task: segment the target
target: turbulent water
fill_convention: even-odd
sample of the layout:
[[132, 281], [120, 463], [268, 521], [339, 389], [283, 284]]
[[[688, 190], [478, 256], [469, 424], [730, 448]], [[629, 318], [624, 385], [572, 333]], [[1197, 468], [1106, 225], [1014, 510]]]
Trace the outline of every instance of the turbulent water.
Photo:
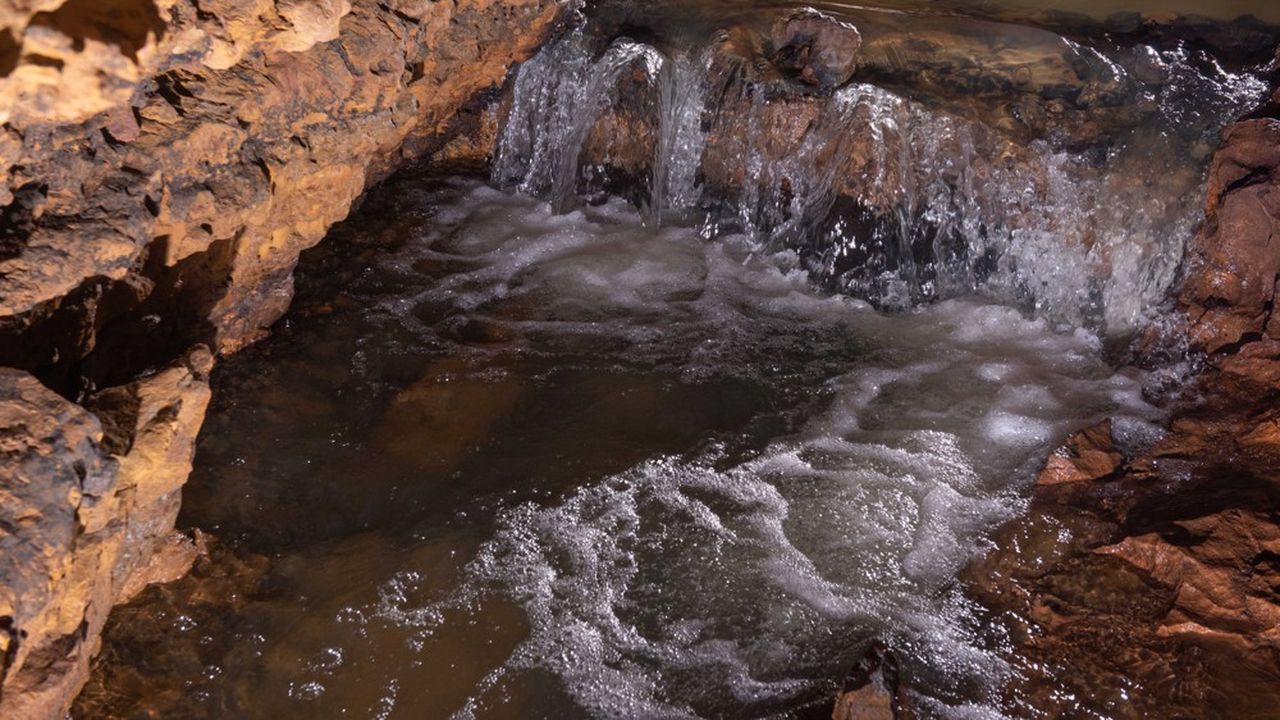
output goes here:
[[[735, 36], [714, 25], [671, 28], [654, 19], [656, 31], [671, 34], [647, 44], [623, 36], [608, 43], [587, 23], [521, 65], [493, 174], [498, 183], [548, 198], [561, 212], [598, 186], [612, 163], [629, 161], [646, 134], [655, 135], [644, 161], [650, 192], [639, 200], [650, 224], [658, 225], [666, 212], [694, 209], [707, 237], [729, 229], [745, 232], [771, 248], [796, 248], [815, 279], [886, 308], [980, 291], [1033, 308], [1040, 316], [1118, 336], [1131, 332], [1168, 293], [1187, 241], [1202, 216], [1204, 166], [1221, 126], [1262, 98], [1267, 86], [1251, 72], [1227, 73], [1212, 57], [1179, 43], [1097, 50], [1048, 33], [997, 23], [963, 22], [953, 36], [918, 18], [923, 30], [960, 44], [985, 33], [994, 51], [1022, 53], [1027, 68], [1058, 62], [1113, 96], [1047, 136], [1014, 148], [971, 114], [974, 106], [1005, 99], [911, 98], [912, 87], [892, 89], [856, 81], [820, 101], [821, 109], [799, 125], [793, 118], [815, 104], [795, 83], [767, 76], [746, 82], [716, 57]], [[888, 46], [890, 63], [909, 68], [916, 59], [900, 59], [899, 27], [862, 26], [869, 47]], [[604, 156], [583, 156], [590, 136], [616, 115], [628, 116]], [[1087, 144], [1072, 140], [1072, 123], [1102, 135]], [[864, 204], [858, 213], [840, 202], [842, 194]], [[990, 83], [1019, 81], [1017, 69], [1006, 79], [992, 72]], [[1072, 93], [1082, 89], [1046, 88], [1041, 94]], [[881, 13], [862, 10], [882, 25]], [[1065, 112], [1050, 101], [1045, 112]], [[640, 21], [627, 13], [623, 25]]]
[[1020, 490], [1053, 445], [1082, 424], [1111, 414], [1132, 443], [1149, 442], [1157, 412], [1142, 401], [1138, 374], [1114, 372], [1099, 359], [1099, 339], [1084, 330], [1062, 334], [1010, 307], [957, 299], [889, 316], [856, 299], [817, 291], [792, 252], [764, 253], [745, 235], [704, 239], [692, 228], [647, 229], [634, 209], [619, 199], [557, 216], [546, 202], [461, 181], [372, 203], [358, 219], [367, 268], [304, 304], [277, 336], [225, 366], [187, 500], [185, 521], [210, 529], [245, 551], [274, 557], [265, 585], [235, 607], [203, 615], [156, 599], [138, 611], [162, 619], [162, 649], [128, 637], [129, 618], [109, 641], [111, 664], [127, 668], [131, 651], [169, 669], [205, 665], [169, 711], [188, 717], [771, 717], [823, 706], [864, 644], [878, 637], [899, 648], [922, 707], [945, 717], [998, 717], [990, 695], [1004, 672], [998, 631], [985, 625], [952, 584], [955, 571], [982, 549], [986, 532], [1019, 511]]
[[[1001, 718], [1000, 681], [1012, 671], [999, 624], [967, 601], [954, 580], [996, 526], [1020, 513], [1027, 483], [1067, 433], [1109, 416], [1122, 446], [1153, 443], [1161, 413], [1143, 401], [1141, 373], [1115, 369], [1103, 359], [1103, 342], [1125, 334], [1165, 295], [1201, 207], [1202, 172], [1220, 125], [1260, 93], [1259, 81], [1184, 45], [1091, 49], [1038, 29], [1004, 29], [987, 43], [1067, 63], [1118, 94], [1100, 112], [1138, 102], [1142, 113], [1097, 133], [1088, 123], [1015, 140], [991, 127], [1005, 111], [856, 80], [832, 92], [806, 91], [724, 59], [737, 34], [670, 18], [631, 39], [579, 26], [518, 70], [492, 182], [403, 176], [380, 190], [299, 267], [299, 300], [271, 338], [222, 363], [181, 523], [211, 531], [223, 547], [192, 576], [115, 613], [95, 679], [76, 710], [83, 717], [813, 718], [827, 713], [841, 677], [873, 640], [894, 647], [922, 718]], [[894, 47], [892, 31], [869, 24], [866, 47]]]

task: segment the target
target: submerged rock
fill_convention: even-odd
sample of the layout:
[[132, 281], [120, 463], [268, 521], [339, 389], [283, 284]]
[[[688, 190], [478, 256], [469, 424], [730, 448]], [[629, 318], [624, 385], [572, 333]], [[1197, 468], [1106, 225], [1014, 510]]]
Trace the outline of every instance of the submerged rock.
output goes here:
[[899, 669], [896, 657], [883, 643], [875, 642], [854, 667], [844, 681], [832, 715], [833, 720], [905, 720], [914, 716], [904, 701], [899, 684]]
[[799, 79], [806, 84], [832, 89], [848, 82], [856, 69], [858, 51], [862, 44], [862, 38], [856, 27], [809, 8], [778, 18], [771, 27], [770, 38], [773, 49], [772, 61], [780, 68], [798, 73]]

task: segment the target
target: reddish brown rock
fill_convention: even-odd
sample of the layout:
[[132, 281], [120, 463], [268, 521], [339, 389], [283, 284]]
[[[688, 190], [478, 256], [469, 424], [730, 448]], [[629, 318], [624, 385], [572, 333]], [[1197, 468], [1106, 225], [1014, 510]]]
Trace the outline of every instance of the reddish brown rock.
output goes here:
[[1270, 317], [1280, 265], [1280, 194], [1275, 173], [1280, 164], [1280, 124], [1270, 119], [1245, 121], [1229, 128], [1212, 166], [1206, 222], [1190, 248], [1186, 279], [1179, 295], [1193, 347], [1209, 354], [1204, 372], [1194, 380], [1193, 402], [1174, 407], [1168, 435], [1148, 450], [1126, 458], [1101, 426], [1079, 433], [1051, 457], [1036, 486], [1028, 516], [1001, 531], [995, 551], [970, 567], [966, 575], [970, 593], [1006, 620], [1015, 642], [1015, 662], [1023, 671], [1007, 688], [1007, 708], [1013, 715], [1032, 707], [1047, 717], [1075, 717], [1086, 711], [1111, 717], [1270, 718], [1280, 702], [1280, 442], [1280, 348]]
[[1063, 447], [1051, 454], [1044, 469], [1036, 481], [1041, 485], [1053, 485], [1065, 483], [1094, 481], [1106, 477], [1115, 471], [1121, 464], [1122, 456], [1113, 443], [1111, 420], [1106, 420], [1101, 423], [1072, 435]]
[[1002, 618], [1015, 640], [1014, 662], [1022, 671], [1006, 690], [1007, 710], [1017, 717], [1030, 707], [1049, 717], [1075, 717], [1086, 711], [1111, 717], [1262, 718], [1275, 707], [1280, 669], [1276, 629], [1280, 624], [1280, 566], [1273, 562], [1280, 539], [1280, 466], [1273, 457], [1249, 451], [1250, 435], [1274, 419], [1250, 413], [1229, 417], [1218, 406], [1178, 420], [1169, 436], [1141, 456], [1123, 458], [1112, 472], [1094, 479], [1038, 483], [1028, 516], [1005, 529], [996, 539], [997, 550], [967, 570], [969, 592]]
[[833, 720], [908, 720], [915, 717], [901, 691], [897, 658], [883, 643], [874, 642], [846, 677], [836, 701], [832, 716]]
[[1191, 321], [1191, 339], [1196, 347], [1212, 353], [1261, 335], [1267, 327], [1280, 271], [1280, 239], [1276, 219], [1280, 212], [1280, 120], [1265, 118], [1235, 123], [1225, 131], [1221, 149], [1216, 153], [1210, 173], [1205, 223], [1187, 251], [1187, 280], [1179, 296]]
[[[89, 681], [71, 709], [71, 718], [129, 717], [138, 718], [178, 718], [189, 712], [190, 678], [200, 676], [234, 651], [226, 646], [240, 644], [243, 650], [242, 614], [258, 590], [269, 565], [268, 558], [257, 555], [237, 555], [215, 539], [197, 530], [193, 532], [200, 551], [190, 573], [175, 582], [150, 586], [139, 597], [139, 601], [116, 608], [104, 632], [103, 650], [95, 664]], [[178, 618], [203, 632], [174, 632], [172, 622]], [[173, 672], [157, 677], [154, 667], [172, 668]], [[170, 619], [170, 623], [156, 622], [157, 614]], [[149, 658], [147, 663], [136, 662], [139, 657]]]
[[773, 60], [780, 68], [796, 72], [803, 83], [828, 89], [838, 87], [849, 81], [856, 68], [858, 51], [862, 43], [862, 38], [856, 27], [812, 9], [806, 8], [778, 18], [771, 27], [770, 38], [773, 49]]
[[0, 495], [0, 552], [6, 560], [0, 570], [0, 613], [4, 626], [0, 641], [4, 659], [0, 669], [0, 718], [61, 718], [86, 677], [110, 608], [130, 598], [149, 583], [175, 579], [185, 573], [195, 555], [191, 541], [173, 531], [180, 490], [190, 470], [196, 436], [209, 399], [208, 376], [213, 358], [205, 347], [197, 347], [175, 366], [124, 387], [109, 389], [94, 398], [96, 415], [57, 396], [27, 374], [0, 368], [0, 475], [6, 479]]

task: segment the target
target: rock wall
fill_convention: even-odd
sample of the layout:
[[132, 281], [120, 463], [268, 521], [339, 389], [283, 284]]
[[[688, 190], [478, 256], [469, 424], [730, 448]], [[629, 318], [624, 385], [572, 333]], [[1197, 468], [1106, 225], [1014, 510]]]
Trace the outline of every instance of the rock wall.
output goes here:
[[1050, 460], [1036, 483], [1030, 513], [998, 536], [995, 551], [967, 571], [970, 591], [997, 615], [1012, 619], [1012, 638], [1024, 674], [1007, 689], [1010, 710], [1035, 708], [1049, 717], [1072, 717], [1084, 707], [1112, 718], [1164, 717], [1174, 705], [1188, 718], [1271, 717], [1275, 712], [1280, 675], [1280, 323], [1272, 317], [1280, 273], [1280, 120], [1258, 116], [1228, 127], [1211, 169], [1205, 223], [1188, 250], [1185, 279], [1178, 297], [1180, 327], [1156, 340], [1165, 345], [1180, 337], [1204, 364], [1186, 396], [1173, 399], [1170, 429], [1158, 438], [1105, 423], [1077, 434]]
[[542, 42], [565, 6], [548, 0], [0, 0], [0, 367], [0, 668], [0, 718], [61, 718], [84, 680], [108, 610], [150, 583], [182, 575], [196, 553], [192, 542], [172, 530], [209, 393], [207, 378], [216, 357], [256, 340], [289, 304], [296, 258], [347, 214], [365, 190], [405, 163], [441, 154], [468, 157], [477, 150], [447, 141], [472, 114], [467, 109]]
[[165, 351], [172, 357], [198, 339], [225, 353], [252, 340], [284, 310], [291, 294], [290, 273], [299, 251], [317, 242], [371, 183], [431, 149], [459, 108], [480, 91], [501, 81], [509, 65], [534, 49], [560, 7], [552, 0], [431, 2], [424, 0], [371, 1], [173, 0], [68, 0], [52, 12], [0, 11], [10, 24], [10, 61], [0, 66], [0, 104], [6, 108], [0, 144], [0, 199], [6, 226], [0, 240], [0, 364], [27, 369], [67, 395], [129, 379]]
[[90, 400], [97, 415], [54, 394], [26, 372], [0, 368], [0, 469], [6, 482], [0, 508], [4, 516], [0, 544], [5, 563], [0, 569], [0, 645], [4, 678], [0, 715], [16, 718], [61, 718], [71, 698], [88, 677], [88, 666], [111, 606], [129, 599], [149, 583], [175, 579], [185, 573], [196, 553], [191, 541], [174, 531], [182, 486], [191, 467], [195, 439], [209, 399], [208, 373], [212, 366], [212, 355], [201, 345], [169, 369], [128, 385], [110, 389]]

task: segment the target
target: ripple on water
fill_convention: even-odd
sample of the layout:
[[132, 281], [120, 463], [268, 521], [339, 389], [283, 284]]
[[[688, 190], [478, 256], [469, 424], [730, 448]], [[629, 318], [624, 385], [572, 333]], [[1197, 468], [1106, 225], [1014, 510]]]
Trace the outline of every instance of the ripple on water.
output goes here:
[[[269, 577], [229, 613], [200, 619], [208, 636], [254, 637], [252, 654], [215, 644], [192, 647], [223, 670], [214, 677], [173, 677], [184, 690], [168, 709], [190, 717], [298, 715], [377, 717], [771, 717], [823, 704], [863, 643], [882, 637], [901, 650], [921, 707], [945, 717], [993, 717], [992, 687], [1004, 673], [998, 632], [986, 626], [953, 585], [956, 571], [985, 546], [988, 531], [1021, 510], [1020, 490], [1052, 446], [1083, 423], [1115, 413], [1135, 444], [1152, 434], [1136, 372], [1115, 373], [1101, 360], [1098, 340], [1087, 332], [1060, 332], [1011, 308], [964, 298], [887, 316], [859, 301], [817, 292], [790, 253], [764, 254], [744, 236], [705, 240], [690, 228], [644, 229], [634, 211], [619, 200], [557, 216], [540, 201], [460, 181], [418, 200], [440, 210], [406, 242], [381, 249], [353, 285], [330, 277], [333, 314], [293, 317], [276, 337], [227, 362], [185, 511], [191, 521], [237, 538], [239, 551], [273, 556]], [[405, 208], [373, 200], [355, 222], [373, 233]]]

